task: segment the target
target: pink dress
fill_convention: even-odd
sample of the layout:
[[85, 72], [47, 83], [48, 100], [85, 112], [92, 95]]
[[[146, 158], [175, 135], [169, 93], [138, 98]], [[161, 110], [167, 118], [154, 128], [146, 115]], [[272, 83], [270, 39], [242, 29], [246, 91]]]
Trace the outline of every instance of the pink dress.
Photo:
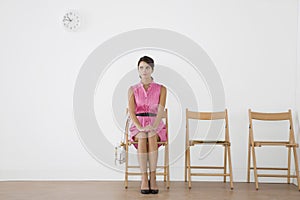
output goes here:
[[[132, 88], [135, 102], [135, 112], [136, 114], [141, 113], [153, 113], [157, 114], [160, 97], [161, 85], [154, 82], [151, 82], [147, 90], [147, 92], [144, 88], [142, 83], [141, 82], [131, 87]], [[148, 125], [153, 125], [153, 124], [155, 120], [156, 116], [136, 116], [139, 121], [142, 127], [144, 127]], [[157, 129], [157, 134], [159, 137], [161, 142], [165, 142], [167, 138], [166, 135], [166, 127], [163, 121], [161, 121]], [[130, 130], [130, 135], [131, 141], [134, 141], [134, 137], [140, 132], [133, 123], [132, 123], [129, 130]], [[134, 146], [137, 147], [137, 145]]]

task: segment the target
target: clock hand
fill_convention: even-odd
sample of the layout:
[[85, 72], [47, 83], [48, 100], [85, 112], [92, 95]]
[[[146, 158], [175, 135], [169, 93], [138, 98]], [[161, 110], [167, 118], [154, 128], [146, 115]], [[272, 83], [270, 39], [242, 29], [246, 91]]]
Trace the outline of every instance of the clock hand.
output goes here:
[[64, 18], [63, 21], [63, 22], [67, 21], [72, 22], [68, 19]]

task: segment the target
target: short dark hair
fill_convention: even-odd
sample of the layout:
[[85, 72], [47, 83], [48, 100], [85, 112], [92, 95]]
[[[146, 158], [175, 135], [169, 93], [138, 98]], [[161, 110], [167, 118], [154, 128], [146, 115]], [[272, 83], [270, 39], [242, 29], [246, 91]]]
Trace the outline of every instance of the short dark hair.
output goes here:
[[138, 62], [138, 67], [141, 61], [142, 63], [142, 61], [145, 62], [150, 65], [153, 70], [154, 68], [154, 61], [151, 57], [145, 56], [144, 56], [140, 58]]

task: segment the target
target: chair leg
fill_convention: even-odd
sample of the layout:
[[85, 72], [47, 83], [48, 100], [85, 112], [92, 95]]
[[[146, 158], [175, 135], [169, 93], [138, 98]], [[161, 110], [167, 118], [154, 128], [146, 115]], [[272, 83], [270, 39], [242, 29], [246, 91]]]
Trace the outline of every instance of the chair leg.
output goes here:
[[228, 145], [224, 145], [224, 149], [225, 147], [224, 152], [224, 175], [223, 179], [224, 183], [226, 182], [226, 178], [228, 177], [226, 177], [227, 167], [227, 154], [228, 150], [226, 149], [228, 149]]
[[254, 172], [255, 180], [256, 190], [258, 190], [258, 178], [257, 173], [256, 158], [254, 145], [251, 145], [252, 153], [253, 162]]
[[300, 184], [299, 169], [298, 160], [296, 147], [293, 147], [294, 158], [295, 168], [297, 180], [298, 185], [298, 189], [300, 192]]
[[125, 145], [126, 151], [125, 166], [125, 189], [129, 188], [128, 187], [128, 145], [126, 142], [126, 147]]
[[250, 143], [249, 141], [248, 148], [248, 159], [247, 163], [248, 161], [247, 168], [247, 182], [250, 183], [250, 168], [251, 164], [250, 166], [251, 162], [251, 150]]
[[184, 179], [186, 183], [187, 181], [187, 148], [186, 146], [185, 153], [185, 169], [184, 173], [185, 179]]
[[287, 183], [290, 184], [290, 173], [291, 159], [291, 147], [288, 147], [288, 164], [287, 179]]
[[129, 173], [125, 172], [125, 181], [124, 186], [125, 184], [125, 189], [129, 188], [128, 187], [128, 174]]
[[170, 187], [170, 177], [169, 162], [169, 146], [168, 145], [170, 144], [167, 144], [166, 147], [166, 156], [167, 154], [166, 158], [167, 162], [166, 160], [167, 167], [166, 169], [167, 171], [167, 189], [171, 188]]
[[191, 169], [190, 154], [190, 148], [188, 145], [187, 150], [187, 161], [188, 175], [188, 186], [190, 190], [191, 188]]
[[164, 152], [165, 150], [164, 155], [164, 182], [168, 181], [167, 180], [167, 148], [165, 144], [165, 146], [164, 149], [165, 147]]
[[231, 190], [233, 190], [233, 174], [232, 169], [231, 154], [231, 150], [229, 145], [228, 147], [228, 160], [229, 168], [230, 178], [230, 182]]

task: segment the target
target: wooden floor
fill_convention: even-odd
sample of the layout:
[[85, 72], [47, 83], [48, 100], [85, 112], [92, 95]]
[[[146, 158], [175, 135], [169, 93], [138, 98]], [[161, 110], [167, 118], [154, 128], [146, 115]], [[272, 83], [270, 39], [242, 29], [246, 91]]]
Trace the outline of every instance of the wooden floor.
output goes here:
[[186, 182], [172, 182], [169, 190], [165, 188], [164, 182], [158, 182], [160, 190], [159, 194], [155, 195], [151, 194], [145, 195], [140, 194], [139, 190], [140, 182], [129, 182], [129, 187], [126, 191], [124, 188], [123, 182], [115, 181], [2, 181], [0, 184], [0, 199], [3, 200], [82, 200], [106, 199], [108, 200], [121, 199], [164, 199], [217, 199], [215, 200], [224, 199], [249, 200], [256, 199], [267, 200], [272, 199], [285, 200], [300, 199], [300, 193], [295, 185], [291, 184], [260, 184], [260, 189], [256, 192], [254, 183], [234, 183], [234, 190], [230, 190], [229, 184], [220, 182], [192, 182], [192, 190], [189, 190]]

